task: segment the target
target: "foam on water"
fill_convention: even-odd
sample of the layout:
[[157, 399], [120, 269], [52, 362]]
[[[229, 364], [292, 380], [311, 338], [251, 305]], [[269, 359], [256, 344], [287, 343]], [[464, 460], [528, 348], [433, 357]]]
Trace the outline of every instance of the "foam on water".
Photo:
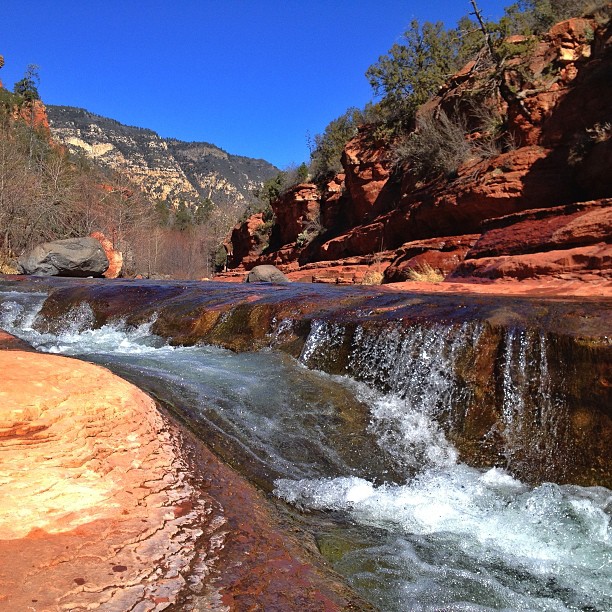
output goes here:
[[[449, 594], [453, 589], [442, 590], [449, 574], [461, 573], [464, 590], [463, 595], [486, 591], [471, 603], [482, 602], [494, 596], [498, 602], [493, 608], [558, 610], [575, 609], [612, 610], [612, 545], [610, 525], [612, 495], [608, 489], [559, 486], [548, 483], [532, 490], [498, 468], [483, 472], [459, 464], [444, 470], [427, 470], [408, 484], [376, 486], [360, 477], [277, 481], [275, 494], [300, 508], [343, 512], [356, 524], [385, 530], [390, 543], [384, 550], [360, 550], [361, 561], [353, 560], [354, 581], [359, 586], [357, 567], [383, 564], [369, 580], [388, 582], [389, 592], [384, 597], [385, 609], [417, 609], [428, 600], [429, 594], [417, 592], [432, 575], [431, 568], [414, 576], [416, 566], [428, 566], [434, 545], [437, 566], [448, 572], [435, 578], [438, 605], [458, 603]], [[415, 566], [404, 574], [402, 568], [409, 563]], [[350, 563], [350, 559], [343, 559], [339, 565]], [[389, 556], [389, 547], [396, 551]]]
[[44, 295], [39, 295], [39, 302], [33, 305], [23, 298], [23, 294], [11, 295], [11, 299], [0, 303], [0, 327], [26, 340], [40, 350], [55, 354], [78, 355], [85, 353], [103, 353], [138, 354], [150, 353], [162, 347], [169, 352], [173, 350], [163, 339], [152, 334], [150, 329], [154, 319], [136, 327], [128, 326], [122, 321], [113, 322], [96, 329], [92, 327], [95, 321], [94, 315], [89, 305], [83, 302], [69, 312], [57, 333], [46, 333], [38, 331], [34, 324], [41, 305], [44, 300]]
[[[610, 525], [612, 494], [608, 489], [545, 484], [532, 489], [497, 467], [485, 472], [457, 463], [457, 454], [434, 419], [464, 399], [459, 394], [468, 392], [453, 381], [453, 361], [470, 358], [470, 347], [476, 345], [483, 329], [468, 324], [458, 327], [391, 327], [385, 330], [356, 328], [348, 370], [360, 379], [387, 390], [386, 395], [356, 384], [358, 396], [370, 405], [370, 427], [379, 444], [406, 474], [407, 483], [377, 485], [363, 478], [281, 479], [276, 482], [275, 494], [302, 509], [340, 512], [357, 525], [384, 530], [386, 544], [347, 552], [335, 565], [349, 575], [355, 586], [377, 594], [382, 609], [389, 610], [465, 610], [490, 609], [557, 610], [612, 610], [612, 545]], [[540, 424], [552, 441], [542, 445], [538, 458], [545, 462], [553, 451], [559, 422], [564, 416], [563, 406], [552, 390], [544, 335], [507, 331], [503, 359], [504, 435], [509, 461], [513, 449], [523, 450], [522, 429], [528, 416], [526, 397], [537, 402]], [[346, 341], [336, 324], [316, 323], [300, 358], [308, 364], [316, 364], [318, 353], [328, 354]]]

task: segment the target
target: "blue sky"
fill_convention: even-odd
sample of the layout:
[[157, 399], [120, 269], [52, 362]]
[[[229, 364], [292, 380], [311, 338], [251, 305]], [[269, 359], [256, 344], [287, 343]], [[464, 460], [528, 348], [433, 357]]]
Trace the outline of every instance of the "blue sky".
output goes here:
[[[373, 97], [364, 71], [396, 42], [412, 19], [442, 21], [451, 26], [470, 9], [468, 0], [433, 2], [429, 0], [278, 0], [148, 0], [33, 0], [4, 6], [0, 23], [0, 53], [6, 59], [0, 78], [8, 89], [22, 77], [28, 64], [39, 65], [41, 96], [46, 103], [78, 106], [125, 123], [153, 129], [163, 136], [214, 143], [231, 153], [261, 157], [281, 167], [308, 160], [307, 136], [322, 132], [327, 124], [351, 106], [362, 106]], [[498, 18], [510, 0], [478, 0], [486, 17]]]

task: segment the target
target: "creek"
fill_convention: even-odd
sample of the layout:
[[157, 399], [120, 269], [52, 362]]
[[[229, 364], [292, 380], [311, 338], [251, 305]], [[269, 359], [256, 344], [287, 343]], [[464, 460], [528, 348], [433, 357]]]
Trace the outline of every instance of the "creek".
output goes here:
[[[612, 609], [612, 491], [606, 487], [551, 483], [548, 469], [565, 450], [559, 446], [567, 435], [568, 399], [573, 391], [560, 384], [549, 335], [538, 329], [509, 326], [495, 355], [497, 383], [489, 392], [499, 404], [499, 419], [481, 438], [497, 450], [498, 460], [494, 466], [472, 467], [463, 461], [466, 450], [453, 442], [467, 416], [455, 407], [476, 405], [487, 400], [476, 384], [466, 384], [469, 373], [482, 368], [483, 338], [491, 333], [488, 325], [477, 319], [424, 325], [390, 321], [382, 327], [354, 326], [348, 336], [344, 324], [314, 316], [295, 355], [279, 349], [287, 335], [296, 335], [294, 320], [276, 318], [265, 348], [240, 353], [209, 344], [179, 345], [156, 333], [157, 313], [137, 323], [122, 315], [101, 321], [95, 306], [83, 301], [71, 306], [58, 325], [44, 324], [46, 291], [3, 286], [0, 291], [0, 327], [32, 344], [37, 350], [73, 356], [104, 365], [152, 394], [167, 405], [226, 461], [278, 501], [289, 505], [298, 520], [312, 532], [323, 555], [357, 592], [382, 611], [429, 610], [569, 610], [602, 611]], [[535, 469], [538, 477], [518, 479], [517, 476]], [[530, 427], [542, 433], [534, 445]]]

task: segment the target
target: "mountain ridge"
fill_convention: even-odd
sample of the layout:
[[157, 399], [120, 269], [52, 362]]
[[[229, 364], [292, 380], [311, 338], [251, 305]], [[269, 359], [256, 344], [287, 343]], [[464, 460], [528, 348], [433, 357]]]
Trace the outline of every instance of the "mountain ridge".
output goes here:
[[229, 206], [245, 208], [253, 198], [252, 192], [279, 171], [275, 166], [263, 159], [231, 154], [211, 142], [185, 141], [172, 137], [166, 139], [150, 128], [126, 125], [115, 119], [94, 113], [83, 108], [69, 106], [49, 105], [47, 111], [53, 137], [71, 151], [84, 154], [101, 165], [124, 174], [152, 198], [177, 206], [181, 201], [189, 204], [208, 198], [217, 206]]

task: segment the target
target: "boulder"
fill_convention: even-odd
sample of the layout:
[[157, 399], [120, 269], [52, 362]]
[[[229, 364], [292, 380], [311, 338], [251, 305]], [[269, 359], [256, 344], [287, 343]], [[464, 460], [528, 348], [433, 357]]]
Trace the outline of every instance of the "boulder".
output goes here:
[[291, 282], [277, 267], [270, 265], [257, 265], [250, 271], [244, 281], [250, 283], [259, 282], [282, 283]]
[[94, 238], [87, 237], [83, 238], [74, 238], [44, 243], [37, 246], [29, 252], [22, 255], [18, 260], [22, 273], [43, 276], [64, 276], [77, 277], [102, 276], [109, 266], [109, 261], [100, 242]]

